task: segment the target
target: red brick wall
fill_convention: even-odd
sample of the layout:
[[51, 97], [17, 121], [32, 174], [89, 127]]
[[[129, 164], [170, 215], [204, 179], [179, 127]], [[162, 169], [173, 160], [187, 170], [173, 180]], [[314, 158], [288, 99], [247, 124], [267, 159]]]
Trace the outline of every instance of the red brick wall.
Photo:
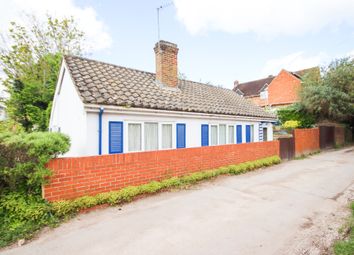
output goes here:
[[301, 86], [301, 81], [285, 70], [282, 70], [273, 80], [268, 87], [268, 105], [276, 105], [280, 104], [282, 105], [286, 104], [290, 104], [298, 101], [298, 93]]
[[251, 101], [255, 104], [261, 107], [268, 105], [267, 104], [267, 100], [265, 99], [261, 99], [260, 96], [255, 96], [257, 97], [250, 97], [247, 99]]
[[97, 156], [73, 158], [61, 158], [52, 160], [48, 164], [48, 168], [52, 169], [53, 173], [48, 184], [43, 187], [43, 196], [48, 200], [52, 201], [64, 199], [70, 199], [86, 195], [93, 195], [99, 193], [115, 190], [131, 185], [139, 185], [155, 180], [160, 180], [174, 176], [179, 176], [198, 171], [216, 168], [222, 166], [230, 165], [263, 158], [275, 155], [279, 155], [279, 141], [272, 141], [270, 142], [262, 142], [243, 144], [238, 144], [192, 148], [146, 152], [120, 154]]
[[295, 147], [295, 155], [298, 156], [305, 154], [306, 154], [317, 151], [320, 149], [319, 136], [319, 129], [317, 128], [311, 128], [309, 129], [295, 129], [294, 131]]

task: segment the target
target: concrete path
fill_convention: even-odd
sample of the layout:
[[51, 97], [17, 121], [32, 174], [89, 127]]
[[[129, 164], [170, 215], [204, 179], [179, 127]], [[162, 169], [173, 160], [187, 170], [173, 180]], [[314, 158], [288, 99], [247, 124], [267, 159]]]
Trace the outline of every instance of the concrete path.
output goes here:
[[305, 160], [295, 160], [240, 176], [228, 176], [196, 186], [189, 190], [162, 193], [158, 195], [142, 199], [124, 206], [104, 209], [81, 215], [57, 228], [41, 234], [39, 238], [23, 246], [2, 251], [2, 254], [31, 254], [35, 255], [48, 254], [106, 254], [132, 255], [139, 254], [149, 255], [166, 254], [172, 255], [247, 254], [320, 254], [332, 240], [326, 237], [337, 232], [336, 228], [342, 223], [342, 219], [347, 213], [345, 205], [348, 199], [353, 199], [354, 189], [354, 147], [337, 151], [325, 152]]

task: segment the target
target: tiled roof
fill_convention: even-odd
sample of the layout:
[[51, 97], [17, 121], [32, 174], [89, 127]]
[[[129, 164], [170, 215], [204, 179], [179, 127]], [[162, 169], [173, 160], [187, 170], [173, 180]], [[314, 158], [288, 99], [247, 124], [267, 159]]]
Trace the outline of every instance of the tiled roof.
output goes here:
[[[249, 97], [255, 96], [259, 96], [260, 93], [263, 87], [267, 84], [269, 85], [275, 77], [276, 76], [269, 76], [269, 77], [257, 80], [241, 83], [233, 90], [238, 89], [242, 92], [244, 96]], [[320, 71], [318, 67], [314, 67], [306, 69], [305, 69], [293, 72], [288, 72], [291, 74], [295, 76], [296, 78], [301, 79], [301, 77], [310, 72], [315, 72], [319, 74]]]
[[239, 85], [235, 88], [238, 89], [242, 92], [245, 97], [254, 96], [260, 95], [259, 94], [260, 92], [263, 87], [267, 84], [268, 84], [268, 86], [275, 77], [273, 76], [271, 76], [266, 78], [252, 81], [238, 84]]
[[265, 112], [264, 110], [243, 98], [231, 90], [201, 83], [184, 80], [178, 80], [178, 89], [173, 89], [161, 86], [155, 80], [155, 74], [105, 63], [80, 57], [72, 56], [65, 56], [65, 61], [69, 69], [71, 76], [84, 103], [93, 104], [123, 106], [167, 110], [219, 114], [224, 114], [270, 118], [276, 118], [273, 114]]

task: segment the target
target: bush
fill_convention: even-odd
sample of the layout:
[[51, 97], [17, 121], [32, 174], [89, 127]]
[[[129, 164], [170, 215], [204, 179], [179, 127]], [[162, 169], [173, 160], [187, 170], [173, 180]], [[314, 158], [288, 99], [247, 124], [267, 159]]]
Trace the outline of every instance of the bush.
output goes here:
[[288, 131], [292, 131], [294, 129], [299, 127], [300, 125], [301, 127], [301, 122], [296, 120], [290, 120], [286, 121], [286, 122], [282, 124], [282, 127]]
[[294, 104], [289, 106], [278, 110], [277, 113], [279, 119], [282, 124], [283, 124], [288, 121], [298, 121], [299, 123], [299, 127], [302, 128], [309, 128], [313, 127], [316, 122], [316, 118], [315, 115], [308, 113], [301, 104], [297, 103]]
[[[41, 196], [41, 186], [50, 174], [50, 170], [46, 168], [46, 163], [51, 159], [69, 150], [69, 138], [61, 134], [41, 132], [28, 134], [20, 132], [18, 133], [4, 132], [0, 134], [0, 247], [4, 246], [20, 238], [28, 238], [37, 230], [44, 226], [57, 222], [57, 218], [52, 213], [52, 205], [45, 201]], [[90, 198], [81, 198], [81, 202], [80, 207], [88, 207], [97, 202]]]
[[41, 186], [50, 174], [50, 170], [45, 167], [46, 163], [52, 158], [56, 157], [60, 154], [67, 152], [70, 146], [69, 138], [63, 134], [46, 132], [22, 133], [15, 134], [13, 133], [5, 132], [0, 135], [0, 192], [16, 191], [15, 192], [21, 191], [28, 193], [34, 193], [39, 194], [41, 190]]

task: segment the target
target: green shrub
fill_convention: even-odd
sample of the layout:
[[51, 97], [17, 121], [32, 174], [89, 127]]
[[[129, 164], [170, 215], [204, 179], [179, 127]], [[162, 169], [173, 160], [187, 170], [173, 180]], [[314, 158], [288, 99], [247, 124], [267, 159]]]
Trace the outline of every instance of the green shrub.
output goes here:
[[20, 191], [35, 194], [33, 193], [40, 194], [41, 190], [41, 186], [45, 181], [47, 176], [49, 176], [51, 172], [45, 166], [50, 159], [68, 151], [70, 146], [69, 138], [63, 134], [46, 132], [24, 133], [18, 133], [18, 134], [6, 132], [1, 134], [0, 135], [0, 193], [11, 191], [16, 192]]
[[50, 204], [37, 195], [29, 195], [22, 193], [11, 192], [6, 194], [3, 193], [0, 197], [0, 247], [4, 246], [18, 239], [30, 237], [35, 231], [46, 225], [56, 224], [57, 220], [51, 213], [52, 209]]
[[[43, 200], [41, 196], [41, 185], [45, 183], [46, 177], [51, 174], [50, 170], [46, 168], [46, 164], [50, 159], [68, 151], [70, 145], [68, 136], [56, 133], [41, 132], [28, 134], [20, 132], [2, 132], [0, 135], [0, 247], [20, 238], [27, 238], [43, 226], [57, 222], [57, 218], [52, 215], [52, 205]], [[84, 198], [78, 208], [85, 206], [88, 207], [97, 202], [90, 198], [92, 203], [88, 203], [88, 197], [86, 201]], [[65, 214], [69, 212], [61, 210], [60, 213]], [[60, 202], [65, 203], [69, 204], [69, 202]]]
[[299, 127], [302, 128], [309, 128], [313, 127], [317, 120], [316, 119], [315, 115], [308, 113], [302, 105], [298, 103], [289, 106], [278, 110], [277, 111], [277, 115], [281, 123], [283, 124], [287, 121], [299, 121]]

